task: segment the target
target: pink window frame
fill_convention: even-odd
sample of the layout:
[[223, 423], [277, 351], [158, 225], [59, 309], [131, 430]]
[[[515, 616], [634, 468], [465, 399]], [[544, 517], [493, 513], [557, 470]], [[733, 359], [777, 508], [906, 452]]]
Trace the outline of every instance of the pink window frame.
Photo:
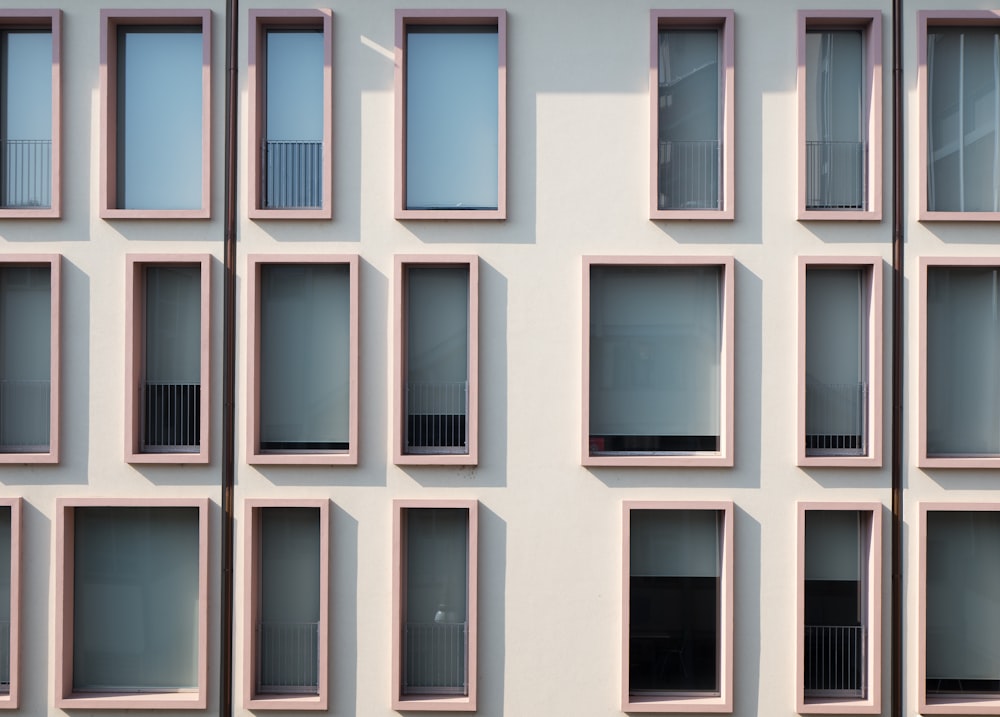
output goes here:
[[0, 505], [10, 509], [10, 570], [9, 661], [9, 688], [7, 692], [0, 695], [0, 709], [17, 709], [19, 705], [20, 667], [20, 607], [21, 587], [20, 582], [23, 544], [22, 539], [22, 497], [0, 498]]
[[[584, 466], [635, 466], [658, 467], [673, 466], [702, 467], [733, 467], [734, 403], [734, 328], [735, 264], [733, 257], [693, 256], [620, 256], [584, 256], [582, 278], [583, 291], [582, 330], [583, 344], [581, 461]], [[721, 270], [719, 289], [722, 295], [721, 337], [722, 341], [720, 368], [720, 450], [716, 452], [658, 455], [590, 455], [590, 337], [591, 269], [596, 266], [636, 266], [669, 267], [695, 266], [716, 267]]]
[[[116, 498], [56, 498], [56, 515], [55, 576], [56, 581], [54, 706], [61, 709], [172, 709], [203, 709], [207, 707], [208, 647], [208, 584], [209, 498]], [[111, 693], [77, 693], [73, 689], [74, 595], [74, 510], [81, 507], [197, 508], [199, 517], [199, 597], [197, 609], [198, 623], [197, 688], [192, 691], [177, 692]]]
[[[248, 190], [248, 215], [255, 219], [330, 219], [332, 215], [332, 33], [333, 12], [328, 9], [264, 10], [251, 9], [249, 15], [248, 82], [250, 94], [248, 163], [249, 167]], [[320, 29], [323, 34], [323, 138], [321, 174], [322, 180], [322, 198], [320, 207], [296, 209], [268, 209], [261, 206], [261, 182], [265, 173], [261, 163], [261, 143], [265, 126], [266, 101], [265, 96], [266, 74], [264, 43], [266, 32], [272, 29]]]
[[[393, 323], [394, 357], [394, 428], [393, 458], [396, 465], [478, 465], [478, 430], [479, 380], [478, 376], [479, 342], [479, 257], [475, 255], [396, 255], [394, 266], [394, 287], [395, 297]], [[433, 454], [414, 454], [404, 452], [406, 429], [405, 395], [407, 338], [406, 333], [406, 275], [410, 267], [424, 268], [445, 267], [467, 267], [469, 272], [468, 314], [469, 318], [468, 337], [468, 411], [467, 420], [468, 452], [460, 454], [439, 453]]]
[[52, 205], [47, 208], [32, 209], [20, 208], [0, 208], [0, 218], [57, 218], [61, 216], [61, 27], [62, 11], [45, 9], [32, 10], [10, 9], [0, 9], [0, 30], [33, 29], [47, 29], [51, 32], [52, 50], [52, 69], [51, 73], [52, 93], [51, 180], [50, 196]]
[[[882, 671], [881, 648], [882, 625], [881, 618], [882, 588], [881, 584], [882, 566], [882, 504], [877, 502], [799, 502], [797, 510], [796, 650], [796, 711], [802, 714], [879, 714], [881, 710], [881, 675]], [[867, 654], [866, 677], [868, 689], [865, 699], [805, 697], [804, 692], [804, 676], [805, 644], [804, 640], [806, 567], [805, 560], [806, 514], [810, 511], [822, 512], [829, 511], [857, 512], [868, 517], [860, 538], [866, 563], [865, 568], [867, 586], [865, 604], [868, 617], [866, 645]]]
[[929, 456], [927, 452], [927, 329], [927, 289], [929, 269], [933, 267], [963, 267], [1000, 268], [1000, 257], [919, 257], [919, 365], [917, 466], [924, 468], [1000, 468], [1000, 454], [993, 456], [975, 456], [965, 457], [959, 456], [937, 457]]
[[[799, 220], [854, 220], [879, 221], [882, 217], [882, 65], [881, 10], [798, 10], [797, 15], [797, 82], [799, 147], [798, 164], [798, 197], [797, 208]], [[807, 186], [807, 174], [805, 144], [806, 140], [806, 31], [823, 28], [862, 30], [865, 58], [863, 94], [864, 134], [868, 155], [866, 166], [867, 182], [865, 198], [868, 209], [840, 211], [834, 210], [811, 210], [806, 208]]]
[[26, 254], [24, 255], [0, 255], [0, 268], [33, 266], [48, 267], [50, 272], [50, 407], [49, 448], [48, 452], [32, 453], [0, 453], [0, 464], [54, 464], [59, 462], [60, 454], [60, 361], [61, 269], [61, 254]]
[[[507, 35], [505, 10], [484, 9], [432, 10], [407, 9], [395, 11], [395, 68], [394, 72], [395, 92], [395, 156], [394, 217], [399, 220], [426, 219], [503, 220], [507, 215], [506, 188], [507, 169], [506, 164], [507, 148], [506, 115]], [[468, 210], [408, 209], [406, 203], [406, 47], [407, 29], [415, 25], [496, 26], [498, 37], [498, 184], [497, 209]]]
[[[100, 217], [106, 219], [134, 218], [139, 219], [167, 218], [182, 219], [202, 219], [210, 217], [211, 177], [211, 10], [117, 10], [101, 9], [100, 81], [101, 107], [100, 149], [101, 157], [99, 191]], [[202, 36], [202, 179], [201, 206], [196, 209], [124, 209], [116, 207], [117, 167], [117, 29], [122, 26], [191, 25], [200, 27]]]
[[[210, 459], [209, 446], [211, 407], [210, 357], [211, 351], [211, 254], [127, 254], [126, 259], [126, 315], [125, 462], [135, 464], [208, 464]], [[201, 317], [200, 396], [200, 432], [199, 449], [195, 452], [143, 452], [141, 448], [141, 394], [139, 386], [145, 370], [144, 347], [145, 267], [156, 266], [196, 266], [200, 268]]]
[[1000, 27], [1000, 11], [990, 10], [941, 11], [937, 10], [919, 10], [917, 14], [917, 74], [919, 126], [918, 135], [918, 188], [919, 192], [918, 217], [919, 221], [1000, 221], [1000, 212], [933, 211], [929, 209], [928, 169], [929, 165], [928, 87], [929, 83], [927, 51], [928, 30], [932, 27], [942, 26], [965, 27]]
[[[650, 196], [650, 219], [717, 220], [733, 220], [735, 201], [735, 126], [734, 97], [735, 65], [734, 34], [735, 14], [733, 10], [651, 10], [649, 89], [650, 99]], [[698, 210], [658, 209], [658, 118], [659, 30], [664, 29], [686, 29], [718, 29], [720, 33], [720, 80], [722, 84], [720, 99], [720, 136], [722, 145], [721, 180], [721, 209]]]
[[[797, 465], [805, 467], [880, 467], [882, 463], [882, 429], [883, 305], [882, 258], [867, 256], [816, 257], [801, 256], [798, 260], [798, 349], [798, 367], [797, 430], [796, 445]], [[808, 270], [815, 268], [857, 268], [867, 272], [867, 352], [866, 361], [869, 389], [867, 408], [868, 451], [866, 455], [852, 456], [808, 456], [805, 449], [806, 419], [806, 282]]]
[[[328, 710], [329, 642], [329, 499], [247, 499], [245, 503], [244, 557], [245, 561], [243, 656], [243, 707], [248, 710]], [[320, 608], [318, 654], [318, 686], [316, 694], [262, 694], [257, 692], [255, 670], [258, 654], [255, 625], [260, 611], [261, 567], [260, 522], [262, 512], [271, 508], [306, 508], [319, 510], [320, 594]]]
[[[355, 255], [255, 255], [248, 256], [248, 304], [253, 313], [248, 316], [248, 343], [247, 362], [248, 378], [247, 393], [250, 410], [247, 422], [247, 463], [254, 464], [339, 465], [356, 465], [358, 461], [358, 370], [359, 340], [358, 336], [359, 316], [359, 257]], [[346, 452], [286, 453], [261, 450], [259, 438], [260, 414], [260, 304], [261, 300], [260, 283], [261, 266], [274, 264], [291, 264], [314, 265], [321, 264], [346, 265], [349, 271], [350, 293], [349, 319], [350, 325], [350, 342], [348, 353], [350, 379], [349, 412], [349, 448]]]
[[1000, 512], [1000, 502], [919, 502], [918, 507], [918, 567], [917, 618], [918, 622], [916, 670], [917, 714], [1000, 715], [1000, 695], [994, 697], [977, 696], [962, 697], [958, 696], [928, 697], [926, 689], [927, 651], [927, 628], [926, 623], [927, 601], [927, 568], [928, 516], [929, 512]]
[[[424, 500], [397, 499], [393, 501], [392, 608], [392, 682], [391, 708], [397, 711], [412, 711], [473, 712], [477, 710], [478, 582], [478, 501], [462, 499]], [[402, 695], [402, 630], [405, 623], [406, 558], [405, 515], [409, 509], [445, 508], [463, 509], [468, 512], [467, 558], [467, 592], [468, 600], [467, 613], [468, 631], [467, 664], [468, 694], [464, 696], [432, 695]]]
[[[622, 622], [621, 645], [621, 708], [623, 712], [690, 713], [733, 713], [733, 695], [734, 631], [733, 627], [734, 601], [733, 579], [734, 571], [734, 505], [732, 501], [651, 501], [627, 500], [622, 502]], [[630, 552], [631, 514], [633, 510], [670, 511], [712, 511], [722, 514], [719, 634], [719, 695], [695, 696], [689, 693], [638, 696], [630, 694], [629, 677], [630, 592], [631, 560]]]

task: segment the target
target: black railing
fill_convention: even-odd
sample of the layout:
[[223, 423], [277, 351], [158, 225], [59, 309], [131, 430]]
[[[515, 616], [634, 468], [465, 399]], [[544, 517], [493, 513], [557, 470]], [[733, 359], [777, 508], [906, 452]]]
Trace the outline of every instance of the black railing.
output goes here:
[[806, 450], [808, 455], [867, 455], [867, 418], [868, 386], [865, 382], [846, 384], [830, 384], [808, 383], [806, 389]]
[[50, 442], [50, 380], [0, 380], [0, 452], [29, 452], [48, 451]]
[[403, 692], [411, 694], [423, 693], [436, 694], [467, 694], [467, 623], [435, 623], [409, 623], [405, 625], [404, 641]]
[[322, 205], [322, 141], [265, 140], [262, 144], [262, 208], [268, 209], [317, 208]]
[[861, 142], [806, 141], [807, 198], [806, 209], [847, 210], [865, 210], [867, 206], [867, 147]]
[[198, 452], [200, 444], [200, 383], [170, 383], [148, 382], [142, 388], [142, 425], [141, 430], [143, 450], [149, 452]]
[[26, 208], [49, 208], [51, 204], [51, 140], [0, 140], [0, 207], [9, 209]]
[[468, 451], [467, 421], [468, 409], [468, 382], [409, 382], [406, 387], [406, 445], [409, 453], [464, 453]]
[[258, 650], [257, 679], [258, 691], [262, 693], [316, 693], [318, 688], [319, 664], [319, 624], [314, 622], [306, 623], [264, 622], [258, 625]]
[[804, 684], [805, 696], [848, 697], [865, 697], [867, 668], [866, 661], [866, 629], [861, 626], [806, 626], [805, 627]]
[[687, 209], [720, 209], [721, 145], [718, 140], [671, 140], [659, 142], [659, 208], [664, 210]]

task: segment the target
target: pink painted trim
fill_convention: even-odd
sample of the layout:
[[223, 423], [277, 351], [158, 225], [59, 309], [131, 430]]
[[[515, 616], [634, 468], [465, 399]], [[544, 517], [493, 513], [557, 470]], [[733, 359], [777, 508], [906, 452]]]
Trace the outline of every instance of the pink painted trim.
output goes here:
[[[100, 131], [101, 153], [99, 210], [102, 219], [198, 219], [210, 217], [211, 179], [211, 10], [170, 9], [158, 10], [117, 10], [101, 9], [100, 89], [101, 124]], [[202, 194], [201, 207], [197, 209], [121, 209], [116, 207], [117, 139], [117, 31], [118, 26], [180, 25], [200, 25], [202, 32]]]
[[[393, 501], [392, 587], [392, 681], [391, 708], [397, 711], [459, 711], [474, 712], [477, 708], [478, 658], [478, 501], [473, 499], [414, 500], [398, 499]], [[435, 695], [411, 696], [402, 694], [401, 670], [402, 664], [402, 630], [405, 620], [405, 540], [404, 525], [406, 510], [428, 508], [457, 508], [468, 510], [467, 567], [467, 596], [468, 648], [467, 663], [468, 695], [459, 697]]]
[[60, 351], [61, 281], [61, 254], [24, 254], [22, 255], [0, 255], [0, 268], [10, 266], [45, 266], [49, 268], [50, 276], [50, 403], [49, 448], [48, 452], [30, 453], [0, 453], [0, 464], [55, 464], [59, 462], [60, 432], [60, 375], [61, 355]]
[[0, 695], [0, 710], [19, 708], [20, 676], [20, 608], [23, 543], [22, 538], [22, 497], [12, 498], [0, 498], [0, 506], [7, 507], [10, 511], [10, 542], [11, 546], [10, 565], [10, 608], [9, 621], [10, 625], [9, 640], [9, 687], [7, 692]]
[[[621, 679], [621, 708], [623, 712], [696, 713], [733, 713], [733, 690], [734, 632], [733, 626], [734, 602], [733, 577], [734, 506], [732, 501], [637, 501], [627, 500], [622, 502], [622, 586]], [[718, 696], [694, 697], [687, 695], [631, 695], [628, 680], [629, 671], [630, 583], [630, 538], [631, 514], [632, 510], [654, 510], [661, 511], [692, 510], [715, 511], [723, 514], [720, 584], [719, 677], [720, 692]]]
[[[705, 467], [732, 467], [734, 463], [734, 330], [735, 262], [733, 257], [703, 256], [584, 256], [582, 280], [583, 290], [582, 332], [583, 340], [581, 463], [586, 466]], [[591, 300], [590, 285], [591, 267], [610, 265], [635, 266], [712, 266], [722, 268], [721, 289], [723, 295], [722, 338], [720, 429], [720, 451], [716, 453], [697, 453], [673, 455], [625, 455], [591, 456], [590, 451], [590, 306]]]
[[1000, 468], [1000, 455], [981, 457], [932, 457], [927, 454], [927, 316], [927, 291], [928, 271], [930, 267], [1000, 267], [1000, 257], [924, 257], [919, 259], [919, 312], [918, 319], [919, 341], [918, 438], [917, 445], [918, 449], [917, 466], [924, 468]]
[[[250, 410], [247, 419], [247, 463], [254, 465], [274, 464], [297, 465], [354, 465], [358, 464], [359, 360], [359, 255], [341, 255], [323, 254], [301, 255], [290, 254], [270, 255], [255, 254], [247, 257], [248, 292], [247, 307], [253, 307], [247, 318], [248, 347], [247, 358], [247, 394]], [[350, 382], [349, 387], [349, 450], [338, 453], [285, 453], [259, 450], [260, 403], [260, 274], [261, 266], [271, 264], [346, 264], [349, 269], [350, 296], [349, 319], [350, 344], [348, 350]]]
[[[329, 566], [330, 559], [329, 540], [329, 499], [247, 499], [244, 503], [244, 623], [242, 659], [243, 663], [243, 707], [250, 710], [326, 710], [328, 706], [329, 646]], [[256, 693], [255, 667], [257, 663], [256, 624], [260, 609], [261, 570], [260, 565], [260, 517], [263, 510], [286, 507], [319, 509], [320, 541], [320, 597], [318, 689], [316, 694], [291, 694], [269, 695]]]
[[[797, 47], [798, 147], [798, 197], [797, 208], [799, 220], [881, 221], [882, 215], [882, 79], [881, 10], [799, 10], [797, 14]], [[865, 124], [864, 137], [868, 150], [867, 171], [868, 175], [867, 202], [869, 210], [857, 211], [812, 210], [806, 209], [806, 192], [807, 180], [805, 147], [806, 135], [806, 30], [822, 27], [862, 29], [865, 40], [865, 83], [863, 88]]]
[[[207, 708], [208, 648], [208, 622], [209, 498], [56, 498], [56, 543], [55, 676], [55, 707], [62, 709], [203, 709]], [[152, 508], [195, 507], [199, 514], [199, 569], [197, 687], [194, 691], [109, 694], [77, 693], [73, 691], [74, 587], [74, 510], [79, 507], [147, 507]]]
[[[735, 102], [735, 67], [734, 34], [735, 14], [733, 10], [651, 10], [649, 83], [650, 103], [650, 219], [712, 220], [733, 220], [735, 201]], [[718, 210], [664, 210], [658, 208], [658, 182], [657, 173], [658, 151], [658, 112], [659, 30], [673, 27], [714, 28], [721, 30], [722, 71], [721, 122], [722, 150], [722, 208]]]
[[[882, 565], [882, 504], [877, 502], [798, 502], [797, 518], [796, 643], [796, 711], [802, 714], [879, 714], [881, 710], [881, 675], [882, 671], [881, 648], [882, 625], [881, 620], [882, 589], [881, 585]], [[860, 536], [865, 563], [866, 587], [865, 605], [868, 617], [867, 660], [867, 676], [868, 694], [865, 699], [835, 698], [807, 698], [804, 694], [804, 677], [805, 571], [805, 519], [807, 511], [846, 511], [862, 513], [867, 516]]]
[[[399, 220], [505, 220], [507, 216], [507, 97], [507, 38], [506, 11], [498, 9], [436, 9], [430, 10], [395, 10], [395, 68], [394, 73], [395, 93], [395, 154], [394, 217]], [[498, 40], [498, 185], [497, 210], [419, 210], [406, 208], [406, 68], [405, 64], [407, 27], [420, 24], [493, 25], [497, 26]]]
[[51, 186], [50, 191], [51, 207], [43, 209], [0, 208], [0, 218], [57, 218], [61, 216], [61, 27], [62, 11], [46, 9], [0, 9], [0, 29], [33, 28], [47, 29], [51, 32], [52, 50], [52, 66], [51, 79], [52, 87]]
[[991, 512], [1000, 511], [1000, 502], [919, 502], [918, 507], [918, 581], [917, 604], [918, 631], [917, 636], [917, 677], [916, 681], [917, 699], [917, 713], [925, 714], [1000, 715], [1000, 698], [976, 697], [954, 697], [942, 696], [928, 697], [926, 690], [927, 631], [926, 626], [927, 594], [927, 513], [942, 511], [956, 512], [960, 511]]
[[[879, 257], [865, 256], [818, 257], [800, 256], [798, 260], [798, 334], [797, 347], [798, 379], [796, 453], [797, 465], [805, 467], [880, 467], [882, 463], [883, 423], [882, 411], [883, 407], [882, 385], [883, 361], [883, 260]], [[806, 278], [808, 269], [824, 267], [857, 267], [867, 271], [868, 319], [867, 337], [868, 349], [866, 359], [869, 388], [869, 395], [867, 408], [869, 452], [866, 456], [808, 456], [805, 450], [806, 418]]]
[[[211, 254], [126, 254], [126, 304], [125, 441], [124, 462], [135, 464], [206, 464], [210, 462], [209, 443], [211, 416], [211, 321]], [[141, 413], [139, 384], [144, 375], [144, 310], [145, 302], [144, 269], [153, 265], [200, 265], [201, 285], [201, 347], [200, 368], [201, 376], [200, 433], [199, 450], [195, 452], [173, 453], [147, 453], [141, 451], [140, 430], [140, 417]]]
[[[333, 12], [325, 7], [320, 9], [260, 10], [250, 9], [249, 15], [248, 82], [250, 103], [248, 141], [248, 217], [256, 219], [330, 219], [332, 215], [332, 77], [332, 57], [333, 53], [332, 32]], [[321, 29], [323, 33], [323, 94], [322, 200], [320, 208], [300, 209], [267, 209], [261, 207], [261, 146], [264, 128], [265, 98], [264, 40], [266, 31], [275, 28], [302, 29]], [[258, 57], [262, 65], [258, 72]]]
[[[394, 265], [394, 294], [393, 337], [395, 348], [393, 355], [393, 423], [394, 427], [393, 460], [396, 465], [478, 465], [479, 349], [479, 257], [475, 255], [396, 255]], [[464, 454], [409, 454], [404, 452], [405, 432], [405, 380], [406, 376], [405, 285], [407, 271], [411, 266], [421, 268], [448, 266], [466, 266], [469, 272], [468, 416], [467, 420], [468, 452]]]
[[917, 12], [917, 71], [919, 130], [917, 139], [918, 147], [918, 164], [917, 168], [919, 196], [918, 217], [919, 221], [1000, 221], [1000, 212], [977, 212], [931, 211], [928, 207], [928, 168], [929, 164], [928, 149], [929, 139], [928, 116], [928, 99], [927, 38], [930, 26], [1000, 26], [1000, 11], [990, 10], [938, 11], [921, 10]]

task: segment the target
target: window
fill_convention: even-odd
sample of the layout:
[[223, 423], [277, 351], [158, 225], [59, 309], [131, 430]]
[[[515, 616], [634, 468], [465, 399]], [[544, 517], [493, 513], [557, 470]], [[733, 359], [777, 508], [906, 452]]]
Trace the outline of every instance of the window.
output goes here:
[[999, 220], [1000, 215], [1000, 108], [1000, 18], [993, 11], [968, 11], [964, 12], [920, 11], [918, 15], [918, 82], [922, 111], [920, 120], [921, 182], [920, 219]]
[[145, 502], [136, 500], [57, 499], [57, 562], [56, 655], [57, 708], [141, 708], [200, 709], [206, 708], [207, 640], [208, 499], [170, 499]]
[[257, 256], [249, 258], [248, 270], [251, 281], [249, 301], [255, 312], [248, 330], [251, 349], [248, 392], [252, 412], [249, 422], [250, 463], [357, 464], [358, 356], [358, 256]]
[[20, 498], [0, 498], [0, 709], [17, 709], [19, 702], [19, 631], [21, 531], [22, 502]]
[[733, 506], [728, 502], [624, 502], [623, 507], [624, 549], [623, 574], [623, 712], [732, 712], [732, 646], [733, 624], [732, 562]]
[[921, 307], [921, 383], [919, 465], [926, 467], [1000, 467], [1000, 305], [1000, 266], [995, 258], [954, 260], [922, 258], [921, 263], [922, 286]]
[[798, 513], [799, 576], [798, 601], [797, 708], [800, 713], [843, 713], [845, 706], [854, 712], [879, 713], [881, 707], [880, 686], [881, 664], [881, 503], [800, 503]]
[[732, 465], [733, 288], [734, 264], [732, 258], [584, 257], [584, 465]]
[[102, 10], [102, 88], [103, 104], [101, 216], [105, 218], [205, 218], [209, 216], [211, 14], [209, 10], [143, 11]]
[[1000, 557], [1000, 507], [997, 503], [958, 504], [920, 504], [920, 591], [918, 665], [918, 711], [922, 713], [996, 713], [1000, 705]]
[[245, 709], [327, 709], [329, 515], [328, 500], [251, 500], [246, 502], [246, 523], [249, 527], [247, 572], [249, 598], [246, 609], [245, 642], [252, 647], [252, 655], [244, 661]]
[[397, 256], [395, 265], [397, 298], [395, 323], [396, 353], [397, 440], [395, 462], [399, 464], [447, 464], [476, 465], [478, 458], [478, 256]]
[[402, 711], [419, 710], [447, 710], [476, 711], [478, 503], [474, 500], [426, 501], [398, 501], [394, 502], [393, 611], [393, 709]]
[[56, 255], [0, 256], [0, 463], [56, 463], [59, 459], [59, 308], [60, 257]]
[[60, 148], [60, 80], [61, 10], [0, 10], [0, 217], [58, 217], [60, 213]]
[[798, 64], [800, 137], [804, 143], [799, 159], [799, 219], [881, 219], [881, 12], [850, 11], [799, 11], [799, 53]]
[[332, 136], [332, 11], [318, 10], [250, 11], [249, 83], [251, 88], [250, 133], [250, 216], [257, 218], [331, 218]]
[[506, 13], [494, 10], [396, 10], [396, 219], [506, 219]]
[[210, 257], [206, 255], [128, 255], [127, 260], [127, 339], [131, 348], [127, 374], [126, 461], [134, 463], [208, 463], [209, 395], [209, 355]]
[[800, 343], [799, 354], [799, 414], [798, 465], [853, 465], [876, 466], [881, 464], [881, 373], [882, 259], [869, 257], [803, 258], [799, 260], [800, 299], [799, 326]]
[[652, 151], [651, 156], [651, 217], [655, 219], [733, 219], [734, 166], [733, 83], [734, 74], [733, 11], [652, 10], [651, 15], [652, 41], [650, 78]]

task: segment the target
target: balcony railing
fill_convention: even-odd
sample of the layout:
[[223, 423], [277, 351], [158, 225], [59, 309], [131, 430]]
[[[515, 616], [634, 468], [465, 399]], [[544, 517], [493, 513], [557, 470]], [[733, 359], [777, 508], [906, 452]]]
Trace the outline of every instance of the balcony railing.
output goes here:
[[718, 140], [671, 140], [659, 142], [659, 175], [658, 179], [659, 209], [669, 210], [700, 209], [720, 209], [721, 145]]
[[263, 209], [276, 209], [319, 208], [322, 204], [322, 141], [303, 141], [265, 140], [262, 144], [262, 183]]
[[467, 674], [467, 623], [435, 623], [406, 623], [404, 630], [403, 692], [409, 694], [467, 694], [468, 689]]
[[171, 383], [147, 382], [142, 388], [142, 420], [141, 433], [143, 450], [149, 452], [197, 452], [200, 444], [200, 383]]
[[0, 380], [0, 452], [48, 452], [50, 439], [50, 382], [46, 380]]
[[867, 206], [867, 147], [861, 142], [807, 141], [806, 146], [807, 195], [805, 208], [816, 210], [865, 210]]
[[867, 455], [867, 420], [868, 386], [865, 382], [847, 384], [830, 384], [808, 383], [806, 389], [806, 450], [808, 455]]
[[866, 629], [862, 626], [807, 626], [805, 628], [804, 683], [804, 695], [815, 697], [865, 697], [867, 672]]
[[464, 453], [468, 451], [467, 428], [468, 402], [468, 382], [409, 382], [406, 387], [406, 445], [409, 453]]
[[257, 627], [258, 650], [257, 661], [257, 690], [262, 693], [316, 693], [318, 689], [319, 663], [319, 623], [261, 622]]
[[47, 208], [51, 206], [51, 140], [0, 140], [0, 207], [7, 209], [34, 208]]

